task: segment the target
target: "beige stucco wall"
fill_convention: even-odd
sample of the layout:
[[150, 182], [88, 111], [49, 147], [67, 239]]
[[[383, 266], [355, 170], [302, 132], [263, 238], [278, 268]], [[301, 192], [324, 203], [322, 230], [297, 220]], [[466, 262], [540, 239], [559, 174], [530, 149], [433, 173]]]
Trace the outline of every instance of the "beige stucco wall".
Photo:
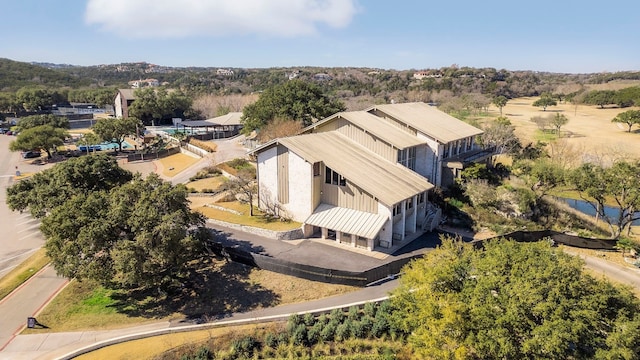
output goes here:
[[258, 153], [257, 164], [259, 187], [259, 204], [260, 208], [264, 208], [266, 204], [275, 201], [277, 193], [277, 147], [274, 147]]
[[313, 178], [312, 165], [296, 154], [290, 151], [289, 156], [289, 203], [284, 205], [287, 210], [289, 216], [296, 221], [303, 222], [313, 211], [312, 193], [313, 189]]
[[416, 168], [417, 172], [428, 179], [428, 181], [437, 186], [440, 186], [441, 180], [441, 173], [438, 159], [442, 151], [441, 145], [434, 139], [422, 133], [418, 132], [417, 137], [426, 141], [426, 145], [421, 147], [424, 151], [417, 151]]
[[379, 239], [382, 241], [388, 241], [391, 245], [392, 237], [393, 226], [392, 217], [392, 208], [389, 207], [379, 202], [378, 203], [378, 214], [388, 219], [385, 224], [382, 228], [379, 234]]

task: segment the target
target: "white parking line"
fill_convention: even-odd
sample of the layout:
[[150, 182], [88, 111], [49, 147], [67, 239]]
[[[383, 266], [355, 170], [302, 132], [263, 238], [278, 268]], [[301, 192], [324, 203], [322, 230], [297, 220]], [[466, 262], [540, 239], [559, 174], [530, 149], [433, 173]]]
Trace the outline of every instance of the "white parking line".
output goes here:
[[34, 218], [29, 218], [31, 219], [15, 224], [18, 226], [25, 224], [34, 222], [35, 221], [39, 222], [39, 220]]
[[17, 233], [23, 233], [21, 232], [29, 231], [34, 229], [39, 228], [40, 224], [36, 224], [36, 225], [31, 226], [21, 230], [17, 231]]

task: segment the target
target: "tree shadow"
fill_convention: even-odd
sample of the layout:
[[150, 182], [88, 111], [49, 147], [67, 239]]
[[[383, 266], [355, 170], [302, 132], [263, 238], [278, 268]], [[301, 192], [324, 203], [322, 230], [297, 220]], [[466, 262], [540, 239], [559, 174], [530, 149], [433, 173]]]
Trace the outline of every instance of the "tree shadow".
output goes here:
[[234, 249], [242, 251], [249, 253], [254, 253], [269, 256], [263, 246], [257, 246], [253, 243], [246, 240], [242, 240], [235, 238], [233, 234], [215, 229], [209, 228], [210, 233], [212, 234], [213, 240], [213, 244], [218, 244], [223, 247], [228, 248]]
[[252, 282], [249, 277], [252, 267], [244, 264], [217, 259], [203, 261], [206, 262], [186, 280], [181, 288], [166, 292], [158, 290], [134, 290], [118, 292], [111, 297], [117, 302], [111, 306], [116, 308], [118, 312], [134, 317], [155, 318], [161, 318], [179, 314], [184, 317], [183, 321], [198, 322], [204, 322], [214, 319], [227, 317], [236, 312], [244, 312], [258, 308], [277, 305], [281, 298], [272, 291]]

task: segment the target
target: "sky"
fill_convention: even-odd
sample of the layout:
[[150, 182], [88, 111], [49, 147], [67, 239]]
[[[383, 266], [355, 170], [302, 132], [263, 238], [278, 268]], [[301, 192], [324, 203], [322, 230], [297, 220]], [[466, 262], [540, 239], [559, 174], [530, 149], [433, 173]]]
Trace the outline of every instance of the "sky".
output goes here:
[[571, 0], [537, 0], [524, 2], [497, 0], [460, 0], [456, 1], [406, 0], [26, 0], [0, 0], [0, 57], [18, 61], [81, 65], [115, 64], [129, 62], [146, 62], [165, 66], [186, 67], [257, 68], [314, 66], [329, 67], [358, 67], [403, 70], [434, 69], [453, 65], [502, 69], [544, 71], [564, 73], [590, 73], [640, 70], [640, 3], [636, 0], [581, 1]]

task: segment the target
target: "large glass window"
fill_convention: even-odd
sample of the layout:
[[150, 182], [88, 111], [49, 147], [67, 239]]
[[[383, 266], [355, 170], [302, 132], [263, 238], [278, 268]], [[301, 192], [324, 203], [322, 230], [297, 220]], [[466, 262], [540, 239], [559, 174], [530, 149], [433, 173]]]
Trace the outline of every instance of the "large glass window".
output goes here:
[[416, 160], [416, 147], [412, 147], [410, 148], [405, 149], [401, 150], [398, 150], [398, 163], [399, 163], [404, 166], [413, 170], [415, 170]]
[[328, 184], [343, 186], [346, 186], [346, 178], [345, 178], [338, 173], [334, 171], [328, 167], [325, 167], [325, 183]]

